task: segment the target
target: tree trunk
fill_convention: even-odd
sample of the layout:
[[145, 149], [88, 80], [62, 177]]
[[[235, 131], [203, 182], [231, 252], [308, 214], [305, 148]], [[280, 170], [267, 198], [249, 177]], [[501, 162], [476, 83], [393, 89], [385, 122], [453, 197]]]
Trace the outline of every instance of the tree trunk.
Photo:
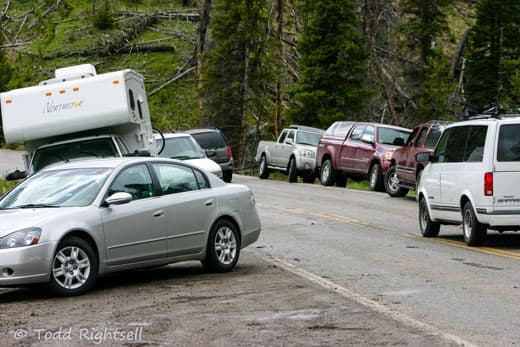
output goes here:
[[241, 100], [240, 107], [240, 117], [239, 140], [239, 168], [245, 168], [247, 147], [246, 140], [246, 131], [247, 125], [246, 108], [247, 108], [246, 104], [247, 100], [246, 96], [248, 81], [249, 59], [249, 47], [246, 43], [246, 47], [244, 49], [244, 58], [243, 77], [242, 84], [240, 90], [240, 96]]
[[[279, 131], [281, 127], [281, 83], [280, 76], [277, 80], [276, 85], [275, 113], [275, 137], [277, 138], [279, 135]], [[278, 23], [277, 38], [279, 46], [279, 56], [282, 57], [283, 55], [283, 45], [282, 41], [283, 25], [283, 0], [277, 0], [277, 10], [278, 14], [277, 17]]]
[[199, 114], [202, 114], [203, 110], [203, 102], [201, 94], [203, 86], [202, 83], [202, 55], [204, 51], [206, 36], [207, 28], [209, 24], [211, 7], [211, 0], [205, 0], [203, 8], [203, 11], [199, 26], [198, 31], [195, 56], [196, 60], [197, 72], [197, 80], [198, 100]]

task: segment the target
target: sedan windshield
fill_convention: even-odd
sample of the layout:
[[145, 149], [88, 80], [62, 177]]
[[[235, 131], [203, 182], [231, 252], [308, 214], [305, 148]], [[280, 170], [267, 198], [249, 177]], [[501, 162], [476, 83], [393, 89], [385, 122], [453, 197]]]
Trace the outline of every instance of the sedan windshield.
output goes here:
[[[181, 137], [174, 137], [165, 139], [165, 143], [164, 150], [160, 154], [161, 157], [177, 159], [183, 160], [190, 159], [198, 159], [206, 157], [205, 153], [195, 140], [190, 136], [183, 136]], [[159, 146], [162, 140], [158, 140], [157, 142]]]
[[313, 133], [304, 131], [299, 131], [297, 137], [297, 143], [300, 144], [304, 145], [317, 146], [320, 139], [321, 139], [322, 135], [322, 134], [317, 133]]
[[378, 142], [382, 144], [388, 144], [392, 145], [397, 143], [395, 140], [399, 138], [402, 139], [402, 144], [404, 144], [407, 140], [411, 132], [409, 131], [391, 128], [388, 128], [380, 127], [378, 131]]
[[4, 209], [15, 208], [36, 208], [59, 207], [77, 207], [90, 205], [97, 195], [100, 189], [110, 173], [109, 169], [90, 168], [88, 169], [74, 169], [44, 172], [34, 175], [17, 186], [0, 201], [0, 208]]

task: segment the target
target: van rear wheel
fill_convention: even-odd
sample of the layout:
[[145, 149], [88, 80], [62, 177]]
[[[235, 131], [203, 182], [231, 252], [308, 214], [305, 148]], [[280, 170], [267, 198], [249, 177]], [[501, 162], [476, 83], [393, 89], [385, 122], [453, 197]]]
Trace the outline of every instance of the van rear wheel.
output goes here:
[[465, 205], [463, 211], [463, 228], [464, 240], [468, 246], [481, 246], [484, 242], [487, 234], [487, 230], [486, 226], [477, 221], [472, 205], [468, 200]]

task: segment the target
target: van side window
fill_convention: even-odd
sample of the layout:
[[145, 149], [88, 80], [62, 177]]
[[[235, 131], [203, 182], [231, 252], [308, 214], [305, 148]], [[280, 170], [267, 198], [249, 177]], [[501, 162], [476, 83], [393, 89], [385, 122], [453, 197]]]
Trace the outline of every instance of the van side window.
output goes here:
[[469, 133], [469, 127], [462, 126], [448, 129], [446, 131], [442, 137], [435, 151], [434, 157], [432, 161], [441, 163], [454, 162], [462, 162], [464, 157], [464, 150], [466, 142], [468, 131]]
[[466, 147], [464, 157], [464, 161], [471, 162], [482, 162], [483, 158], [484, 147], [486, 138], [487, 130], [487, 126], [471, 126], [469, 132], [467, 139]]
[[500, 127], [498, 144], [497, 149], [497, 161], [520, 161], [520, 124], [513, 124], [509, 125], [503, 125]]

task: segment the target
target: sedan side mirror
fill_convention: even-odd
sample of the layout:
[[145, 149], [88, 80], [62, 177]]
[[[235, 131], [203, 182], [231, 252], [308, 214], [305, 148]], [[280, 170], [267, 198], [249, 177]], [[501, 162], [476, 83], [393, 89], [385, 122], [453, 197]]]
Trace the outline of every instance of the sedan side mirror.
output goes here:
[[117, 192], [108, 197], [105, 201], [106, 204], [110, 206], [111, 205], [118, 205], [125, 204], [131, 202], [133, 198], [132, 195], [126, 192]]
[[430, 153], [428, 152], [421, 152], [416, 154], [416, 161], [419, 162], [424, 162], [431, 161], [432, 157]]
[[6, 178], [7, 181], [11, 181], [16, 180], [23, 179], [27, 177], [27, 172], [25, 171], [19, 171], [17, 168], [17, 170], [7, 173]]

